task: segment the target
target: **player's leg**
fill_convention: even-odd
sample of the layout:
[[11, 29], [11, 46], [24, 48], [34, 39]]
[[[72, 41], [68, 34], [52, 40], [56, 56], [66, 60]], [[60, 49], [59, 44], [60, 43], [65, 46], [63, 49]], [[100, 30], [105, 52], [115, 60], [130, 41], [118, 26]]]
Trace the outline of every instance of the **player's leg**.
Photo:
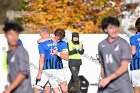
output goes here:
[[140, 93], [140, 88], [136, 86], [134, 88], [134, 93]]
[[57, 80], [50, 78], [49, 81], [52, 89], [54, 93], [60, 93], [59, 84]]
[[34, 87], [34, 92], [36, 93], [40, 93], [41, 89]]
[[61, 93], [59, 87], [55, 88], [52, 88], [53, 92], [56, 93]]
[[68, 87], [65, 74], [63, 69], [59, 69], [58, 71], [57, 69], [57, 75], [59, 83], [62, 93], [67, 93], [68, 89]]
[[131, 73], [132, 77], [132, 81], [134, 88], [134, 93], [140, 93], [140, 73], [139, 75], [140, 71], [140, 70], [133, 70]]
[[70, 70], [72, 74], [72, 76], [74, 80], [74, 85], [76, 89], [76, 92], [79, 93], [80, 93], [79, 78], [78, 75], [80, 68], [81, 67], [70, 67]]
[[60, 93], [59, 84], [56, 72], [57, 72], [56, 69], [52, 69], [48, 72], [51, 73], [49, 78], [49, 82], [52, 89], [54, 93]]
[[[35, 91], [35, 93], [40, 93], [42, 89], [43, 88], [46, 87], [47, 84], [49, 79], [49, 76], [47, 76], [48, 72], [47, 70], [43, 70], [42, 77], [41, 77], [41, 80], [36, 80], [35, 84], [34, 84], [34, 91]], [[50, 88], [47, 88], [46, 90]], [[49, 93], [48, 91], [47, 93]], [[49, 91], [49, 90], [48, 90]]]
[[64, 81], [60, 83], [60, 86], [62, 93], [67, 93], [68, 88], [67, 81]]
[[44, 89], [44, 93], [50, 93], [51, 91], [50, 85], [47, 85]]
[[40, 93], [41, 89], [41, 86], [39, 84], [40, 81], [36, 80], [34, 86], [34, 92], [36, 93]]

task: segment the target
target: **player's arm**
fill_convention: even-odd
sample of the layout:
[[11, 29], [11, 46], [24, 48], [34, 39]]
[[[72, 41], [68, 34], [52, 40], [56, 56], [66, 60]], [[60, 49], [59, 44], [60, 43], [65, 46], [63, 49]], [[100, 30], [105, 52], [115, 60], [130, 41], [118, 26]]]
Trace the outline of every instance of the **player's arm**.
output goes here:
[[39, 68], [37, 78], [39, 81], [41, 79], [43, 67], [44, 65], [44, 59], [45, 55], [44, 44], [42, 43], [40, 44], [39, 44], [38, 48], [40, 56], [39, 61]]
[[36, 43], [40, 44], [42, 42], [42, 38], [36, 41], [38, 42]]
[[39, 65], [39, 73], [43, 73], [42, 72], [44, 65], [44, 59], [45, 55], [44, 54], [40, 54]]
[[122, 75], [126, 72], [127, 72], [128, 68], [128, 62], [129, 64], [128, 60], [123, 60], [120, 67], [114, 72], [109, 76], [104, 78], [99, 82], [99, 86], [104, 88], [105, 87], [110, 83], [108, 82], [110, 82], [115, 79], [116, 79]]
[[101, 66], [101, 78], [104, 78], [104, 68], [105, 67]]
[[67, 61], [68, 61], [69, 57], [68, 48], [67, 43], [63, 43], [62, 46], [63, 46], [62, 51], [59, 56], [59, 51], [57, 55], [61, 58]]
[[98, 58], [99, 62], [101, 65], [101, 77], [103, 80], [104, 76], [104, 71], [103, 60], [102, 62], [103, 58], [102, 55], [100, 51], [100, 45], [98, 45]]
[[65, 60], [68, 61], [69, 57], [69, 55], [67, 45], [68, 44], [64, 43], [62, 45], [62, 51], [60, 52], [57, 51], [59, 50], [53, 50], [53, 51], [52, 55], [56, 55]]
[[9, 93], [17, 87], [27, 78], [28, 78], [30, 72], [28, 71], [30, 71], [29, 68], [29, 58], [28, 54], [25, 50], [23, 51], [19, 51], [18, 55], [17, 56], [19, 60], [18, 62], [18, 66], [19, 72], [16, 77], [15, 79], [10, 85], [7, 89], [6, 91], [10, 92]]
[[19, 73], [15, 79], [5, 91], [4, 93], [11, 93], [11, 91], [15, 89], [17, 87], [23, 82], [26, 77], [27, 76], [22, 73]]
[[128, 68], [129, 60], [124, 60], [121, 62], [121, 66], [113, 73], [109, 76], [108, 77], [109, 80], [111, 81], [119, 77], [123, 74], [128, 71]]
[[39, 44], [45, 41], [50, 40], [52, 39], [50, 38], [42, 38], [38, 40], [37, 41], [38, 45]]
[[53, 50], [53, 51], [52, 55], [56, 55], [65, 60], [68, 61], [69, 57], [68, 50], [67, 49], [63, 49], [62, 52], [58, 52], [58, 50]]
[[68, 51], [69, 50], [65, 49], [59, 54], [59, 51], [57, 55], [61, 58], [67, 61], [68, 61], [69, 57]]
[[131, 51], [132, 55], [135, 55], [136, 51], [136, 46], [134, 45], [131, 46]]
[[57, 43], [56, 39], [54, 37], [50, 37], [51, 40], [55, 43]]
[[136, 51], [136, 46], [134, 37], [132, 37], [134, 36], [130, 37], [130, 41], [131, 49], [131, 54], [134, 55], [135, 55]]

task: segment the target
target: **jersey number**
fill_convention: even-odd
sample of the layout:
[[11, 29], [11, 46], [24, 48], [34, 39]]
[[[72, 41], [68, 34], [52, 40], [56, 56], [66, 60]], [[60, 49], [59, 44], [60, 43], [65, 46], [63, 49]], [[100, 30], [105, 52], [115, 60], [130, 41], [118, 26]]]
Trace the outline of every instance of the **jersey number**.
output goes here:
[[111, 52], [110, 54], [106, 54], [106, 63], [113, 63], [113, 58]]

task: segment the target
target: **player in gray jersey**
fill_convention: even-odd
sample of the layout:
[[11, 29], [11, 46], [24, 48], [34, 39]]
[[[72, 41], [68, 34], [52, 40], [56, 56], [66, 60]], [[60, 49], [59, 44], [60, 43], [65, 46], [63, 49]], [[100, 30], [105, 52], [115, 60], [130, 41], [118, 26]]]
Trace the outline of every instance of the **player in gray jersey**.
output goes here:
[[28, 54], [26, 50], [23, 46], [18, 44], [19, 37], [19, 33], [23, 31], [23, 28], [19, 25], [15, 23], [6, 23], [4, 28], [3, 29], [4, 32], [7, 39], [8, 44], [9, 48], [8, 53], [8, 57], [7, 61], [8, 65], [8, 75], [10, 83], [10, 84], [3, 93], [34, 93], [34, 92], [31, 85], [30, 71], [29, 64], [29, 58]]
[[98, 93], [133, 93], [133, 89], [131, 84], [128, 72], [128, 65], [131, 60], [131, 56], [130, 47], [126, 40], [125, 40], [117, 35], [117, 33], [119, 30], [119, 26], [120, 24], [118, 20], [114, 17], [108, 17], [104, 19], [103, 18], [102, 24], [102, 28], [108, 35], [108, 37], [106, 39], [99, 43], [98, 48], [99, 55], [100, 59], [101, 67], [101, 74], [102, 78], [99, 83], [99, 88]]

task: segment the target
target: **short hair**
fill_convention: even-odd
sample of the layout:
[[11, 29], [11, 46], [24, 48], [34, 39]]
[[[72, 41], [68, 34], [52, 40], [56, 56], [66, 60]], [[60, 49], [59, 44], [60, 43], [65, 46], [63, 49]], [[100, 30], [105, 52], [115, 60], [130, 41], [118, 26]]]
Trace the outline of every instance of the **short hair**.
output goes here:
[[38, 31], [42, 31], [50, 33], [50, 29], [47, 27], [44, 27]]
[[140, 17], [136, 20], [135, 24], [135, 28], [136, 27], [138, 32], [140, 32]]
[[56, 36], [60, 36], [60, 37], [62, 40], [65, 36], [65, 30], [59, 28], [55, 30], [54, 35]]
[[113, 25], [117, 26], [118, 28], [120, 25], [120, 23], [118, 19], [114, 17], [109, 16], [109, 17], [104, 18], [102, 21], [102, 26], [101, 24], [102, 30], [103, 30], [107, 28], [110, 24]]
[[19, 33], [23, 31], [24, 30], [23, 27], [16, 23], [10, 22], [6, 22], [4, 25], [3, 31], [6, 33], [11, 30], [13, 30]]

